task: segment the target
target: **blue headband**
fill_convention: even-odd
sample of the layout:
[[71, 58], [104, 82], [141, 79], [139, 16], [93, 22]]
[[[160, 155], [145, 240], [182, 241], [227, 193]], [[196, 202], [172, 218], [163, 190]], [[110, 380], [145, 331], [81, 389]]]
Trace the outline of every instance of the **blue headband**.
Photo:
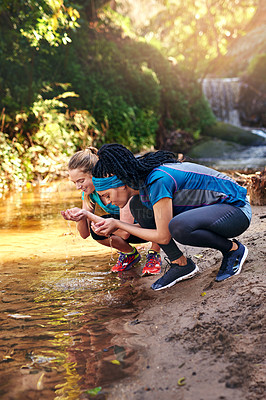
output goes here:
[[120, 187], [126, 185], [119, 179], [118, 179], [116, 175], [114, 175], [109, 177], [103, 178], [98, 178], [92, 177], [92, 181], [95, 187], [96, 192], [97, 191], [100, 191], [107, 190], [107, 189]]

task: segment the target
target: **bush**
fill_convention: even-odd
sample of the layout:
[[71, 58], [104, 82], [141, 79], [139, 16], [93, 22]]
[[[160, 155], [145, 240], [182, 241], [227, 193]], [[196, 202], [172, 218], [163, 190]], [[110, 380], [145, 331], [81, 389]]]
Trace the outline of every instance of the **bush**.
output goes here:
[[11, 186], [17, 188], [25, 184], [27, 180], [31, 178], [31, 165], [26, 162], [24, 163], [21, 157], [23, 152], [23, 147], [15, 140], [10, 140], [4, 133], [0, 132], [1, 133], [0, 138], [0, 193], [7, 190]]

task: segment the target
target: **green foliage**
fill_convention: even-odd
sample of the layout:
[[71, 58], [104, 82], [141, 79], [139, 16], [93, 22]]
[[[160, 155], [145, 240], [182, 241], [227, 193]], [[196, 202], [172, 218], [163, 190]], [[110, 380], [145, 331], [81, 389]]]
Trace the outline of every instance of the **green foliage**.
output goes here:
[[50, 160], [55, 160], [66, 159], [75, 152], [76, 148], [81, 147], [85, 147], [93, 144], [92, 139], [93, 133], [98, 134], [94, 118], [87, 112], [71, 112], [73, 113], [62, 112], [62, 109], [69, 107], [59, 99], [63, 98], [74, 97], [76, 93], [66, 92], [54, 99], [43, 99], [40, 95], [31, 108], [31, 113], [35, 118], [35, 122], [37, 128], [30, 138], [31, 144], [28, 150], [35, 161], [35, 169], [39, 172], [45, 172], [45, 167], [50, 165]]
[[[148, 147], [154, 145], [158, 128], [159, 119], [167, 130], [186, 129], [191, 131], [200, 130], [204, 125], [214, 123], [214, 118], [207, 103], [202, 96], [199, 84], [191, 73], [184, 72], [170, 62], [155, 48], [143, 42], [132, 40], [128, 38], [122, 41], [115, 38], [111, 41], [102, 34], [98, 34], [96, 39], [91, 39], [92, 33], [89, 29], [85, 38], [78, 32], [73, 38], [73, 46], [70, 51], [72, 61], [66, 67], [65, 72], [68, 80], [75, 83], [75, 91], [80, 94], [80, 98], [70, 106], [80, 107], [83, 103], [92, 112], [103, 135], [97, 139], [97, 145], [112, 141], [119, 142], [131, 147], [135, 151], [139, 151], [143, 146]], [[86, 60], [86, 75], [81, 65], [85, 61], [79, 56], [85, 53], [90, 54]]]
[[14, 112], [31, 105], [44, 84], [42, 77], [45, 74], [50, 74], [48, 82], [50, 82], [52, 65], [56, 61], [52, 59], [56, 55], [55, 48], [62, 44], [66, 44], [71, 42], [69, 33], [77, 28], [79, 15], [78, 11], [72, 7], [66, 7], [62, 0], [43, 0], [39, 1], [31, 0], [22, 1], [12, 0], [11, 1], [3, 0], [0, 9], [0, 63], [1, 67], [0, 94], [0, 106], [5, 107], [6, 112]]
[[[16, 115], [16, 119], [12, 125], [13, 130], [16, 134], [11, 141], [6, 134], [2, 133], [0, 139], [0, 192], [11, 186], [16, 188], [23, 185], [34, 178], [42, 178], [48, 176], [52, 178], [59, 176], [67, 163], [69, 157], [75, 152], [76, 148], [85, 147], [93, 144], [93, 136], [98, 134], [94, 118], [87, 112], [62, 112], [69, 107], [61, 101], [61, 98], [74, 97], [75, 93], [66, 92], [56, 98], [48, 99], [43, 99], [40, 95], [27, 113], [21, 113]], [[31, 135], [25, 135], [22, 131], [27, 129], [27, 125], [31, 127]], [[11, 120], [7, 116], [2, 115], [2, 119], [9, 121]]]
[[44, 100], [40, 95], [37, 101], [32, 105], [31, 111], [35, 117], [38, 128], [36, 132], [35, 131], [31, 137], [31, 142], [40, 149], [42, 147], [44, 152], [50, 151], [55, 155], [58, 153], [66, 153], [70, 154], [75, 149], [74, 144], [71, 139], [71, 128], [65, 115], [67, 114], [57, 111], [68, 106], [58, 99]]
[[23, 165], [21, 157], [23, 151], [23, 147], [15, 140], [11, 141], [4, 133], [0, 132], [0, 193], [7, 190], [11, 185], [14, 187], [18, 187], [24, 184], [27, 179], [30, 175], [30, 165]]
[[158, 126], [158, 116], [151, 110], [147, 111], [136, 107], [130, 107], [121, 99], [117, 98], [118, 102], [112, 103], [112, 108], [110, 108], [110, 124], [106, 133], [105, 137], [102, 137], [98, 145], [105, 143], [117, 142], [129, 147], [134, 151], [138, 151], [145, 148], [149, 148], [155, 144], [155, 133]]
[[65, 44], [72, 41], [71, 40], [67, 33], [68, 29], [76, 29], [79, 25], [77, 21], [80, 16], [78, 11], [72, 7], [66, 7], [63, 1], [59, 0], [43, 0], [39, 1], [31, 0], [20, 2], [16, 0], [4, 0], [0, 9], [0, 16], [9, 21], [15, 33], [21, 34], [22, 38], [25, 37], [31, 46], [37, 48], [43, 39], [53, 46], [57, 46], [62, 43]]
[[[88, 145], [100, 146], [104, 143], [117, 142], [124, 144], [136, 152], [154, 146], [158, 132], [185, 131], [198, 137], [203, 127], [213, 122], [214, 118], [201, 93], [199, 85], [194, 75], [184, 70], [167, 59], [161, 51], [130, 34], [130, 25], [128, 19], [116, 19], [116, 13], [109, 8], [104, 8], [98, 20], [92, 9], [92, 1], [84, 2], [78, 1], [74, 4], [61, 0], [50, 0], [18, 2], [14, 0], [4, 3], [4, 7], [0, 8], [0, 61], [2, 74], [0, 80], [0, 108], [2, 115], [0, 122], [4, 135], [4, 143], [0, 149], [0, 156], [5, 158], [4, 166], [9, 165], [8, 174], [2, 169], [3, 178], [2, 187], [11, 183], [13, 174], [21, 182], [32, 179], [57, 176], [67, 163], [67, 158], [77, 150]], [[79, 13], [80, 29], [76, 29]], [[13, 151], [5, 152], [4, 145]], [[20, 160], [17, 164], [13, 162], [16, 158]], [[93, 20], [87, 21], [89, 15]], [[123, 36], [126, 29], [127, 37]]]

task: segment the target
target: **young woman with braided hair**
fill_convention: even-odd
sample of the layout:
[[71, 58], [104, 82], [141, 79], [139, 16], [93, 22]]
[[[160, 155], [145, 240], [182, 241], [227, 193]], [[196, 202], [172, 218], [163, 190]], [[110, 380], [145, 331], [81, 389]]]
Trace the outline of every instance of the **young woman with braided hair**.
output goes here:
[[[71, 220], [77, 222], [77, 228], [82, 238], [86, 239], [91, 234], [94, 240], [106, 246], [111, 246], [119, 251], [119, 256], [116, 264], [112, 267], [111, 271], [116, 272], [128, 270], [140, 260], [140, 255], [135, 247], [130, 244], [147, 242], [123, 230], [117, 230], [110, 239], [110, 235], [97, 235], [91, 227], [91, 221], [100, 222], [107, 218], [119, 219], [125, 222], [134, 224], [134, 219], [127, 204], [120, 209], [116, 206], [105, 202], [96, 192], [92, 180], [92, 171], [98, 160], [97, 153], [97, 149], [90, 147], [74, 154], [69, 161], [68, 166], [70, 179], [76, 184], [77, 189], [82, 191], [82, 208], [72, 208], [61, 212], [63, 217], [67, 220]], [[160, 247], [156, 243], [152, 243], [151, 248], [148, 252], [146, 263], [142, 271], [142, 275], [154, 275], [160, 273], [161, 267]], [[107, 213], [101, 217], [94, 215], [96, 202]]]
[[198, 247], [207, 247], [222, 251], [223, 258], [222, 263], [215, 281], [222, 281], [234, 275], [239, 274], [248, 252], [247, 248], [238, 241], [229, 239], [241, 234], [248, 228], [251, 218], [251, 208], [246, 196], [247, 190], [239, 185], [232, 179], [224, 174], [204, 166], [189, 162], [178, 162], [172, 153], [161, 151], [146, 154], [141, 157], [136, 157], [124, 146], [117, 144], [108, 144], [101, 147], [98, 153], [98, 161], [93, 170], [93, 182], [96, 190], [103, 199], [112, 204], [122, 208], [130, 201], [130, 208], [134, 217], [139, 223], [141, 227], [113, 219], [104, 220], [93, 224], [93, 229], [99, 234], [109, 235], [120, 229], [143, 239], [159, 243], [169, 259], [170, 267], [166, 273], [151, 286], [155, 290], [160, 290], [171, 286], [181, 280], [190, 278], [197, 273], [198, 268], [191, 259], [185, 257], [173, 239], [182, 244]]

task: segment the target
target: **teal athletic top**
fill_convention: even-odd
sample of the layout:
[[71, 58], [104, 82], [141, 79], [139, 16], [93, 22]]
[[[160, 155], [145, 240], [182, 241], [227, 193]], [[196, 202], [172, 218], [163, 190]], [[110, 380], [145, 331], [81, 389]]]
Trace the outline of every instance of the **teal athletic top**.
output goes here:
[[220, 203], [226, 203], [240, 208], [250, 220], [251, 216], [250, 206], [246, 197], [247, 190], [225, 174], [204, 166], [188, 162], [181, 163], [168, 163], [155, 168], [150, 172], [145, 181], [144, 185], [140, 190], [140, 197], [141, 201], [147, 208], [152, 209], [154, 204], [163, 198], [171, 198], [173, 202], [173, 212], [174, 216], [194, 208]]
[[[103, 203], [99, 195], [95, 190], [94, 192], [89, 195], [90, 198], [93, 203], [97, 203], [104, 211], [113, 215], [120, 215], [120, 211], [119, 207], [116, 206], [111, 204], [111, 203], [106, 205]], [[84, 192], [82, 192], [82, 200], [86, 199], [85, 198]]]

